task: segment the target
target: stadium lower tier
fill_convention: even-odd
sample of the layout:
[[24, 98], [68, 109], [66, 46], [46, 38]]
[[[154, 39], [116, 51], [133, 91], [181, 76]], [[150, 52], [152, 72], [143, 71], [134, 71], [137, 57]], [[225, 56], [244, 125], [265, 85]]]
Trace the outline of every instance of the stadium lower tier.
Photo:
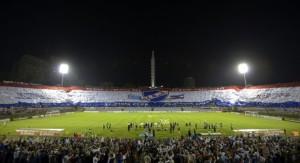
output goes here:
[[0, 85], [0, 107], [4, 108], [15, 107], [71, 107], [75, 106], [82, 107], [194, 107], [209, 106], [230, 107], [234, 106], [243, 107], [296, 107], [294, 108], [300, 107], [300, 86], [293, 85], [260, 87], [248, 87], [243, 89], [239, 89], [235, 87], [231, 87], [211, 89], [195, 89], [191, 90], [185, 89], [181, 90], [175, 89], [170, 90], [166, 89], [161, 90], [157, 89], [142, 90], [138, 89], [131, 90], [119, 89], [120, 90], [112, 89], [111, 90], [72, 88], [65, 87], [63, 88], [59, 87], [41, 86], [23, 86]]

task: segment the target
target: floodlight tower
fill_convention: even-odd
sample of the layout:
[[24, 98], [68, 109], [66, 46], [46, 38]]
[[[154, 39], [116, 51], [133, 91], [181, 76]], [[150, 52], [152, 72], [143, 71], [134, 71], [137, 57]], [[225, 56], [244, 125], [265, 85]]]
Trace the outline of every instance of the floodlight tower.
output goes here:
[[246, 74], [249, 70], [249, 68], [247, 64], [245, 63], [241, 63], [238, 65], [238, 69], [239, 73], [243, 74], [244, 80], [244, 85], [246, 88], [247, 85]]
[[59, 68], [59, 72], [61, 75], [61, 86], [63, 86], [64, 82], [64, 74], [67, 74], [69, 71], [69, 65], [64, 63], [63, 63], [61, 64], [60, 64]]
[[151, 88], [155, 88], [155, 53], [153, 48], [152, 52], [151, 61]]

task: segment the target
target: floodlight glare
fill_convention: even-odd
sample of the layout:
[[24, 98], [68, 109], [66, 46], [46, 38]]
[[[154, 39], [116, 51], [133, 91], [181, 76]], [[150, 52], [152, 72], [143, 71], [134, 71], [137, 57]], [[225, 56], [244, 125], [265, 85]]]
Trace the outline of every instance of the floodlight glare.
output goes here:
[[59, 72], [62, 74], [67, 74], [69, 70], [69, 68], [68, 64], [61, 64], [59, 67]]
[[246, 88], [247, 85], [246, 74], [249, 70], [249, 68], [247, 64], [246, 63], [242, 63], [238, 65], [238, 69], [239, 73], [243, 74], [244, 80], [244, 84]]
[[64, 74], [67, 74], [69, 71], [69, 65], [64, 63], [63, 63], [61, 64], [60, 64], [59, 68], [59, 72], [61, 75], [61, 86], [63, 86], [64, 82]]
[[249, 69], [247, 64], [246, 63], [242, 63], [238, 65], [238, 71], [242, 74], [243, 74], [247, 73]]

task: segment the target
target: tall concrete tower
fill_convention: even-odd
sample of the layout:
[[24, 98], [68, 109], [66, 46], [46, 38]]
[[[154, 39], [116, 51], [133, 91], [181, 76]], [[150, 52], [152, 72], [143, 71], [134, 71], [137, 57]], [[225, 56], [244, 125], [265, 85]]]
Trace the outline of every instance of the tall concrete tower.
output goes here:
[[151, 63], [151, 88], [155, 88], [155, 52], [153, 48], [152, 52]]

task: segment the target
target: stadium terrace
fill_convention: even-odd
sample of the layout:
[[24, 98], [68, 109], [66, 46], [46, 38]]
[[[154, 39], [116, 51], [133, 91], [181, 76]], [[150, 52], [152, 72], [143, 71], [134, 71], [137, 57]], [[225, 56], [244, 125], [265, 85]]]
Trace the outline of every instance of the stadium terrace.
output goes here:
[[288, 108], [295, 108], [300, 107], [300, 83], [293, 83], [253, 86], [243, 88], [236, 86], [212, 88], [186, 89], [169, 89], [165, 88], [161, 89], [104, 89], [73, 87], [60, 87], [28, 84], [24, 83], [5, 82], [0, 84], [0, 107], [4, 108], [11, 107], [96, 107], [205, 107], [209, 106], [226, 107], [265, 107]]

